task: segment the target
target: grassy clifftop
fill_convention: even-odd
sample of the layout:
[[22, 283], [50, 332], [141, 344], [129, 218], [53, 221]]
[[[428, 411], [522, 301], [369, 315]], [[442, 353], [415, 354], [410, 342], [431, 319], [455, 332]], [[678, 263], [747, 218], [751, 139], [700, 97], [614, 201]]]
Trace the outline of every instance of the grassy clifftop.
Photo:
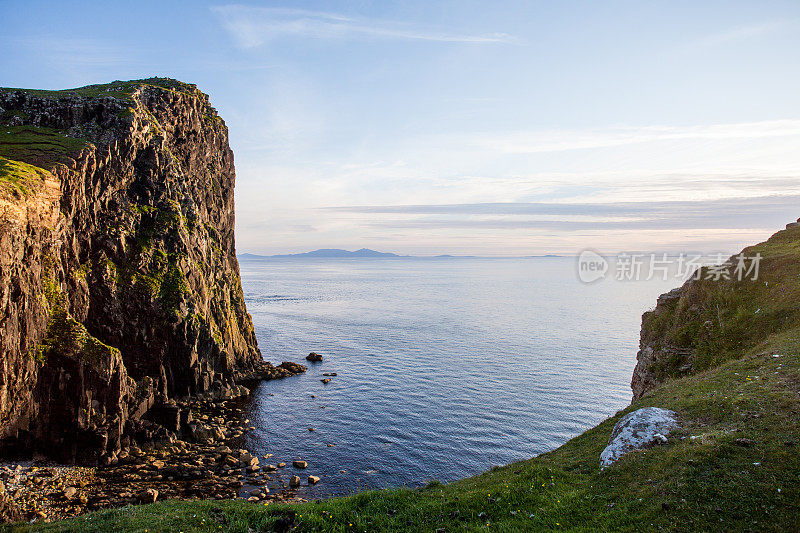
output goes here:
[[130, 99], [134, 92], [144, 86], [153, 86], [195, 96], [204, 94], [193, 84], [185, 83], [171, 78], [159, 77], [152, 77], [143, 79], [123, 81], [116, 81], [104, 84], [95, 84], [72, 89], [56, 90], [0, 88], [0, 91], [23, 91], [34, 96], [46, 98], [59, 98], [73, 96], [92, 98], [104, 97], [108, 96], [120, 99]]
[[[744, 249], [740, 255], [749, 258], [761, 256], [757, 278], [753, 280], [752, 275], [715, 280], [711, 272], [703, 271], [701, 279], [687, 283], [682, 289], [679, 297], [660, 303], [656, 311], [645, 315], [642, 326], [642, 342], [655, 351], [654, 361], [646, 371], [652, 375], [652, 380], [657, 383], [688, 373], [706, 370], [755, 350], [767, 351], [783, 339], [800, 337], [800, 227], [793, 227], [777, 233], [767, 241]], [[730, 272], [735, 268], [736, 258], [732, 259]]]
[[[418, 490], [401, 489], [366, 492], [349, 497], [297, 505], [278, 506], [229, 501], [167, 502], [100, 512], [61, 523], [14, 526], [15, 531], [298, 531], [546, 531], [551, 530], [600, 531], [674, 530], [685, 531], [731, 530], [794, 531], [800, 521], [800, 335], [797, 310], [800, 299], [800, 228], [777, 233], [771, 240], [746, 251], [764, 255], [763, 278], [749, 284], [703, 282], [693, 303], [694, 312], [676, 307], [665, 322], [663, 335], [674, 335], [680, 324], [707, 323], [706, 310], [713, 309], [719, 331], [708, 335], [679, 333], [713, 356], [688, 375], [677, 375], [614, 416], [549, 453], [447, 485], [434, 483]], [[599, 471], [599, 457], [617, 420], [629, 412], [650, 405], [676, 410], [682, 427], [670, 435], [668, 444], [629, 454], [609, 468]]]
[[[0, 106], [0, 139], [0, 156], [4, 161], [21, 162], [49, 171], [57, 164], [68, 164], [83, 149], [92, 145], [94, 132], [77, 128], [70, 129], [44, 126], [23, 110], [5, 110]], [[73, 103], [97, 100], [103, 98], [112, 98], [116, 101], [120, 116], [130, 116], [136, 104], [133, 94], [145, 88], [156, 87], [177, 94], [183, 94], [207, 100], [207, 96], [197, 89], [196, 85], [184, 83], [170, 78], [148, 78], [139, 80], [121, 81], [62, 90], [51, 90], [0, 88], [0, 97], [12, 101], [17, 97], [29, 97], [52, 102], [66, 100]], [[0, 178], [8, 182], [9, 175], [15, 182], [23, 177], [16, 167], [5, 162]], [[48, 111], [45, 106], [38, 106], [46, 115]], [[45, 121], [53, 121], [53, 117], [46, 116]]]

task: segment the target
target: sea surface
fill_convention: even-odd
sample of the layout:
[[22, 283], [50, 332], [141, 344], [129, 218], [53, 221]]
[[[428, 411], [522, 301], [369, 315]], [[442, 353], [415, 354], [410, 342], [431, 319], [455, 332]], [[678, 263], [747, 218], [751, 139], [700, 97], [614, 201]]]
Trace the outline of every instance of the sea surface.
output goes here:
[[[641, 314], [654, 306], [658, 295], [680, 284], [680, 280], [618, 281], [609, 278], [589, 285], [578, 280], [575, 258], [512, 259], [242, 259], [240, 265], [246, 302], [264, 358], [276, 364], [287, 359], [309, 365], [307, 374], [260, 384], [254, 391], [249, 417], [256, 430], [249, 433], [244, 446], [259, 455], [274, 454], [266, 463], [288, 462], [302, 456], [310, 465], [300, 476], [321, 475], [321, 484], [301, 489], [306, 497], [323, 497], [379, 487], [418, 486], [432, 480], [451, 481], [551, 450], [627, 405], [631, 401], [630, 380], [636, 359]], [[323, 363], [308, 363], [303, 359], [311, 350], [324, 355]], [[323, 373], [338, 372], [329, 384], [322, 384]]]

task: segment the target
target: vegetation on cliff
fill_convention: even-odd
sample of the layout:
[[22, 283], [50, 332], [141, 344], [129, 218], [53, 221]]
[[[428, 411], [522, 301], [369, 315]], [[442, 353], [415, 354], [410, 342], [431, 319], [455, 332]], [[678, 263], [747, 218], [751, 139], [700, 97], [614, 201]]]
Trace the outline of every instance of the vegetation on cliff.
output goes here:
[[[634, 391], [638, 394], [644, 393], [654, 385], [678, 376], [711, 368], [752, 351], [770, 351], [774, 343], [786, 338], [800, 338], [800, 260], [800, 227], [790, 227], [772, 236], [768, 241], [747, 248], [739, 254], [744, 257], [761, 257], [756, 280], [751, 274], [741, 279], [736, 276], [714, 280], [705, 268], [698, 279], [689, 281], [669, 298], [663, 298], [655, 310], [644, 315], [642, 326], [642, 348], [647, 357], [640, 353], [640, 363], [637, 372], [647, 384], [639, 385], [634, 376]], [[730, 262], [735, 266], [738, 256], [734, 256]]]
[[[669, 313], [663, 335], [677, 330], [678, 314], [685, 320], [705, 324], [708, 301], [712, 302], [720, 332], [709, 337], [725, 352], [706, 363], [706, 370], [678, 374], [612, 417], [555, 450], [532, 459], [497, 468], [474, 477], [446, 485], [434, 482], [419, 490], [401, 489], [365, 492], [348, 497], [296, 505], [266, 505], [235, 501], [164, 502], [99, 512], [61, 523], [15, 526], [18, 531], [269, 531], [524, 531], [537, 530], [612, 531], [663, 530], [706, 531], [721, 528], [729, 530], [794, 531], [800, 515], [800, 339], [796, 317], [800, 230], [793, 229], [780, 232], [767, 242], [746, 251], [764, 255], [764, 276], [760, 284], [703, 283], [702, 297], [693, 314], [678, 304]], [[599, 457], [617, 420], [629, 412], [649, 405], [676, 410], [682, 428], [670, 434], [668, 444], [630, 453], [605, 470], [599, 470]]]

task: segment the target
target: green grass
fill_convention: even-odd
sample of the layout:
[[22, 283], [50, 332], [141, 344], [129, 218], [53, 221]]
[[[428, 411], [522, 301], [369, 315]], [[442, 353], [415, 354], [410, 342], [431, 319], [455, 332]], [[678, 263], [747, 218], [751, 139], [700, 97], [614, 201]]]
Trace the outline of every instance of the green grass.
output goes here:
[[50, 128], [31, 126], [0, 126], [0, 156], [5, 158], [24, 162], [48, 170], [57, 164], [67, 164], [84, 148], [91, 144], [85, 139], [67, 136], [62, 132]]
[[800, 331], [800, 227], [780, 232], [765, 242], [745, 249], [742, 253], [747, 257], [762, 256], [758, 280], [723, 280], [718, 282], [703, 279], [693, 283], [679, 300], [672, 303], [670, 312], [647, 315], [643, 322], [646, 340], [653, 341], [656, 346], [676, 349], [677, 354], [669, 360], [661, 361], [652, 370], [661, 381], [680, 375], [682, 366], [690, 363], [695, 371], [712, 368], [766, 343], [770, 337], [781, 332]]
[[[30, 125], [0, 127], [0, 155], [12, 160], [21, 161], [50, 170], [57, 164], [68, 164], [80, 150], [91, 145], [91, 141], [85, 138], [67, 135], [65, 131]], [[132, 95], [140, 88], [150, 86], [189, 96], [205, 98], [204, 94], [198, 90], [196, 86], [168, 78], [148, 78], [138, 80], [122, 81], [63, 90], [40, 90], [32, 89], [0, 88], [0, 92], [23, 91], [38, 98], [58, 99], [68, 97], [94, 98], [101, 97], [114, 97], [131, 106], [120, 111], [120, 118], [126, 118], [133, 115], [136, 104]], [[16, 110], [4, 113], [9, 117], [13, 115], [22, 116], [24, 112]], [[149, 111], [143, 110], [149, 114], [155, 129], [158, 131], [157, 122]]]
[[42, 362], [47, 361], [50, 357], [59, 356], [81, 361], [95, 369], [102, 375], [106, 373], [107, 361], [114, 359], [118, 356], [118, 350], [103, 343], [88, 333], [85, 327], [77, 321], [63, 308], [56, 306], [53, 310], [49, 320], [46, 337], [36, 349], [36, 358]]
[[112, 97], [123, 100], [130, 100], [133, 93], [142, 86], [153, 86], [188, 95], [195, 96], [202, 94], [195, 85], [182, 82], [169, 78], [152, 77], [152, 78], [124, 81], [116, 81], [105, 84], [95, 84], [77, 88], [60, 90], [45, 90], [14, 88], [0, 88], [0, 91], [24, 91], [34, 96], [46, 98], [59, 98], [71, 96], [79, 96], [88, 98], [105, 97]]
[[[719, 316], [733, 323], [724, 330], [739, 335], [756, 335], [756, 339], [719, 339], [726, 352], [719, 361], [692, 375], [675, 377], [619, 413], [549, 453], [446, 485], [432, 483], [421, 489], [398, 489], [364, 492], [352, 496], [302, 504], [263, 505], [237, 501], [172, 501], [103, 511], [52, 524], [24, 524], [7, 527], [12, 531], [207, 531], [244, 532], [274, 530], [277, 521], [289, 518], [294, 531], [354, 532], [359, 531], [561, 531], [796, 531], [800, 516], [800, 334], [792, 313], [796, 306], [800, 233], [793, 231], [782, 232], [755, 249], [767, 256], [765, 276], [768, 283], [722, 287], [704, 286], [694, 311], [704, 313], [703, 305], [711, 295], [726, 305]], [[669, 444], [631, 453], [601, 472], [598, 459], [618, 418], [646, 405], [676, 410], [682, 426], [670, 435]], [[741, 305], [762, 305], [775, 324], [755, 324], [761, 315], [735, 311]]]
[[41, 168], [19, 161], [17, 161], [0, 156], [0, 193], [5, 193], [17, 198], [24, 197], [29, 195], [38, 188], [42, 181], [48, 178], [52, 178], [50, 173]]

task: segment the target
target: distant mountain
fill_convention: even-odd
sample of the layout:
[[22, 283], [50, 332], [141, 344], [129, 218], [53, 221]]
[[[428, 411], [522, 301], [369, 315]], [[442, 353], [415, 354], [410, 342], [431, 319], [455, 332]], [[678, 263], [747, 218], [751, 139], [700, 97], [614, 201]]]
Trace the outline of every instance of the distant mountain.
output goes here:
[[[480, 258], [480, 256], [457, 256], [448, 254], [444, 254], [435, 256], [422, 256], [400, 255], [388, 252], [379, 252], [371, 249], [364, 248], [354, 251], [350, 251], [342, 249], [319, 249], [309, 252], [293, 254], [269, 255], [261, 255], [246, 253], [238, 254], [239, 259], [286, 259], [341, 258], [387, 258], [385, 259], [398, 258], [431, 259], [469, 259]], [[564, 257], [557, 255], [550, 254], [541, 256], [527, 256], [523, 258], [551, 258]], [[501, 257], [494, 257], [497, 259], [503, 258]]]
[[380, 252], [369, 249], [364, 248], [354, 251], [350, 251], [342, 249], [320, 249], [304, 253], [264, 256], [245, 253], [239, 255], [240, 258], [250, 259], [269, 258], [390, 258], [409, 257], [387, 252]]

